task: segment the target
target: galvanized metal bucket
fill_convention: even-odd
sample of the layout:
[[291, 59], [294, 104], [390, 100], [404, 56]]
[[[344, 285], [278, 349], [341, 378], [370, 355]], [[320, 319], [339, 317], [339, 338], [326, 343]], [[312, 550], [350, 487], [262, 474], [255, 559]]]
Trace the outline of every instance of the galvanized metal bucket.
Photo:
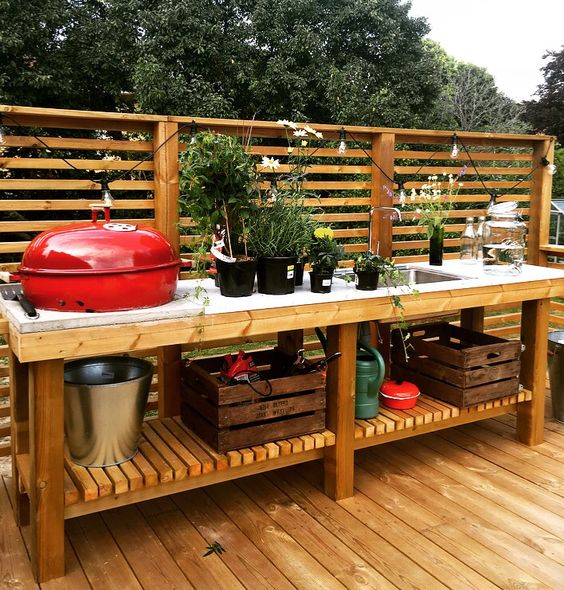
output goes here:
[[548, 355], [549, 374], [553, 414], [554, 419], [564, 423], [564, 331], [555, 331], [548, 334]]
[[73, 361], [65, 364], [64, 375], [65, 409], [64, 424], [70, 456], [75, 463], [88, 467], [103, 467], [122, 463], [132, 458], [137, 452], [142, 423], [145, 411], [153, 370], [152, 364], [146, 360], [129, 357], [106, 356]]

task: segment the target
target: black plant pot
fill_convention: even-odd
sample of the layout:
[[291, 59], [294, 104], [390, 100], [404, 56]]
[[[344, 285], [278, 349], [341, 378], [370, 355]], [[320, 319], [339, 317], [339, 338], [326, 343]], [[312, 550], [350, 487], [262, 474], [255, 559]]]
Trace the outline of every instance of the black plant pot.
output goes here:
[[311, 291], [317, 293], [327, 293], [331, 292], [333, 272], [329, 273], [321, 273], [310, 271], [310, 281]]
[[221, 295], [228, 297], [243, 297], [250, 296], [253, 291], [257, 263], [256, 259], [246, 260], [238, 260], [232, 263], [227, 262], [217, 259], [216, 262], [218, 273]]
[[356, 289], [361, 290], [376, 290], [378, 287], [379, 271], [361, 271], [355, 270], [355, 283]]
[[295, 268], [295, 286], [302, 286], [303, 284], [304, 268], [308, 258], [302, 257], [297, 260]]
[[290, 294], [294, 292], [295, 284], [295, 269], [297, 257], [262, 257], [258, 258], [257, 276], [258, 292], [266, 294], [279, 295]]

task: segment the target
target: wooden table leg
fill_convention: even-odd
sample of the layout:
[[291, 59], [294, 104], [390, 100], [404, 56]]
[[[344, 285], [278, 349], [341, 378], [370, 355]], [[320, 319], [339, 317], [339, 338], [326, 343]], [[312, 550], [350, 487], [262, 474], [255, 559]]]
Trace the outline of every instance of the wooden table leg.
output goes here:
[[277, 341], [277, 345], [279, 350], [291, 356], [295, 355], [297, 351], [303, 348], [304, 336], [304, 331], [301, 329], [288, 331], [278, 332]]
[[354, 431], [357, 324], [349, 324], [329, 327], [327, 331], [328, 341], [328, 356], [339, 350], [342, 354], [341, 358], [329, 365], [327, 377], [327, 428], [336, 434], [336, 445], [326, 448], [324, 465], [325, 477], [325, 491], [327, 495], [336, 500], [347, 498], [352, 496], [354, 492]]
[[28, 371], [28, 366], [20, 362], [10, 349], [9, 353], [11, 413], [11, 443], [12, 473], [12, 489], [14, 516], [19, 527], [29, 524], [29, 499], [26, 492], [24, 492], [22, 479], [19, 469], [17, 455], [29, 455], [29, 401], [28, 392], [29, 388]]
[[462, 328], [475, 331], [482, 332], [484, 331], [484, 320], [485, 312], [484, 307], [477, 307], [475, 308], [462, 309], [460, 313], [460, 324]]
[[32, 568], [37, 582], [44, 582], [64, 575], [64, 408], [64, 361], [60, 359], [32, 363], [30, 375], [30, 440], [31, 462], [30, 484], [31, 490], [31, 525], [32, 543], [31, 552]]
[[517, 439], [530, 446], [542, 443], [544, 434], [544, 414], [546, 383], [547, 360], [548, 323], [550, 303], [550, 299], [527, 301], [522, 303], [521, 338], [525, 348], [521, 358], [521, 370], [520, 381], [526, 389], [532, 390], [532, 401], [518, 404], [517, 409]]
[[160, 418], [171, 417], [176, 416], [180, 414], [180, 398], [182, 363], [182, 356], [181, 345], [171, 345], [167, 346], [159, 347], [157, 358], [158, 384], [158, 412]]

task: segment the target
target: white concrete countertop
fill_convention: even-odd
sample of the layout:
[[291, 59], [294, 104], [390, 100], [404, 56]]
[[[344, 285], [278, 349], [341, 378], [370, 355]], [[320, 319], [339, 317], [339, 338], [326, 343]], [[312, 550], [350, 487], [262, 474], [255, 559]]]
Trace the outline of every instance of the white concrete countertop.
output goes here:
[[[332, 292], [325, 294], [311, 293], [309, 275], [305, 273], [303, 286], [297, 287], [294, 294], [280, 296], [255, 293], [251, 297], [233, 298], [222, 297], [212, 279], [179, 281], [174, 300], [167, 304], [156, 307], [116, 312], [96, 313], [62, 312], [39, 309], [39, 319], [30, 319], [26, 317], [19, 303], [0, 299], [0, 307], [10, 323], [21, 334], [76, 328], [125, 324], [191, 317], [204, 313], [206, 316], [233, 312], [292, 307], [323, 303], [382, 298], [395, 294], [408, 294], [411, 290], [409, 285], [392, 288], [382, 287], [375, 291], [358, 291], [353, 282], [348, 282], [336, 276], [333, 280]], [[481, 265], [464, 264], [455, 260], [444, 262], [443, 266], [431, 267], [425, 263], [410, 264], [410, 266], [445, 272], [467, 278], [416, 285], [416, 289], [421, 293], [459, 290], [497, 285], [507, 285], [564, 278], [564, 270], [524, 265], [521, 273], [514, 275], [484, 274]], [[197, 287], [204, 287], [198, 298]], [[209, 301], [204, 304], [204, 297]]]

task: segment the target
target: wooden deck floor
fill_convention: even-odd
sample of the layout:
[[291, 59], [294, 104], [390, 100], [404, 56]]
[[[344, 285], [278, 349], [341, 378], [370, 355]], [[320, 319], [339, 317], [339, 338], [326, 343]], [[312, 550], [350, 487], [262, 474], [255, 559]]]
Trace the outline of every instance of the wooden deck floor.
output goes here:
[[[204, 590], [242, 588], [257, 589], [417, 588], [426, 589], [455, 588], [564, 588], [564, 425], [547, 419], [544, 444], [531, 449], [514, 442], [514, 416], [507, 416], [357, 452], [355, 497], [335, 504], [321, 492], [321, 465], [311, 463], [67, 521], [67, 576], [41, 585], [44, 589], [170, 589], [200, 588]], [[35, 588], [29, 566], [26, 545], [13, 521], [6, 488], [8, 477], [0, 488], [0, 588]], [[217, 542], [226, 550], [222, 555], [204, 556], [207, 546]]]

